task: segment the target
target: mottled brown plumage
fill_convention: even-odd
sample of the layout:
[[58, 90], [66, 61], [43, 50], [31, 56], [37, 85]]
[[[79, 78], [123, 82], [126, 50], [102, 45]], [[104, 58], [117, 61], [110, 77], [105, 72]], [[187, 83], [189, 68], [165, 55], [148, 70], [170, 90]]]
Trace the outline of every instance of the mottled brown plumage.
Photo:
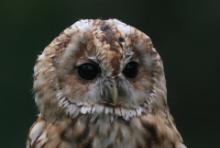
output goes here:
[[115, 19], [101, 20], [80, 20], [68, 28], [56, 38], [45, 49], [38, 59], [34, 69], [34, 82], [35, 100], [40, 112], [38, 119], [33, 125], [30, 130], [27, 142], [27, 148], [185, 148], [181, 136], [177, 130], [169, 111], [166, 98], [166, 86], [162, 61], [156, 50], [155, 50], [149, 37], [140, 31]]

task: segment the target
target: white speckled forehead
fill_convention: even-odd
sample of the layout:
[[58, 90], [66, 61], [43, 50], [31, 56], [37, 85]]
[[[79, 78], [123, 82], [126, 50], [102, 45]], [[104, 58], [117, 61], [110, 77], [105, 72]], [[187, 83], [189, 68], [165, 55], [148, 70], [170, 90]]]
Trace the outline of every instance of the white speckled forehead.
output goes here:
[[81, 31], [86, 32], [90, 30], [91, 30], [92, 26], [93, 28], [92, 22], [94, 21], [86, 19], [84, 20], [80, 20], [73, 24], [71, 27], [75, 27]]
[[93, 28], [98, 27], [95, 24], [95, 22], [101, 22], [113, 25], [115, 27], [125, 36], [127, 36], [134, 32], [134, 27], [133, 27], [122, 22], [116, 19], [100, 20], [94, 20], [86, 19], [84, 20], [80, 20], [75, 23], [71, 26], [72, 29], [71, 30], [75, 31], [75, 29], [79, 30], [83, 32], [87, 32], [92, 30]]
[[122, 22], [116, 19], [111, 19], [113, 20], [108, 20], [105, 22], [113, 22], [114, 24], [120, 32], [126, 36], [130, 35], [133, 31], [134, 28], [133, 27]]

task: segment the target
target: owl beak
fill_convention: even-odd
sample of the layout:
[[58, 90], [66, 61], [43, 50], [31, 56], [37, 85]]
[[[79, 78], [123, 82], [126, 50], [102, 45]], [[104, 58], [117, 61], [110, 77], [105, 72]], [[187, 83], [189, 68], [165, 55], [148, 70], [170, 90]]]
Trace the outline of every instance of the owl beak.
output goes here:
[[116, 104], [118, 96], [118, 91], [116, 82], [115, 81], [111, 84], [113, 85], [112, 88], [112, 93], [111, 91], [112, 95], [111, 93], [111, 99], [113, 104]]
[[103, 89], [101, 90], [104, 90], [100, 92], [102, 92], [101, 95], [101, 97], [104, 99], [100, 102], [105, 103], [109, 105], [116, 105], [118, 101], [118, 97], [119, 95], [118, 90], [118, 86], [117, 86], [118, 84], [116, 80], [115, 81], [115, 77], [112, 76], [108, 76], [102, 84]]

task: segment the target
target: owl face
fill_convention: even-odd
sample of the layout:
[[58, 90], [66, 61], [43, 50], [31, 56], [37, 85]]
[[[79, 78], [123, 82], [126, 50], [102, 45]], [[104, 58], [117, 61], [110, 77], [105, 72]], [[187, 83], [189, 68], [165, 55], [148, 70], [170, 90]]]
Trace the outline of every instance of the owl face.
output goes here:
[[[127, 25], [115, 19], [109, 20], [82, 20], [77, 22], [67, 29], [49, 45], [39, 57], [35, 67], [34, 82], [34, 87], [36, 94], [36, 101], [42, 113], [50, 114], [58, 112], [64, 112], [64, 114], [73, 117], [82, 114], [104, 113], [123, 116], [123, 109], [130, 113], [128, 118], [138, 115], [145, 109], [158, 105], [152, 102], [164, 102], [166, 95], [166, 89], [162, 63], [159, 55], [153, 47], [150, 38], [143, 33], [133, 27]], [[154, 101], [155, 98], [159, 100]], [[118, 109], [120, 112], [116, 113]]]

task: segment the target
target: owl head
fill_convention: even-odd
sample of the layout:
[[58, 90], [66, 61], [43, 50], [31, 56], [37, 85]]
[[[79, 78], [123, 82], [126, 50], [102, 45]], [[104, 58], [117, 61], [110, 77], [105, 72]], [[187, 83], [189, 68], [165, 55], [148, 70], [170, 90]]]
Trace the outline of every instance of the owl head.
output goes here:
[[49, 119], [65, 117], [74, 118], [81, 114], [107, 114], [127, 120], [147, 112], [151, 112], [166, 108], [166, 87], [162, 61], [159, 55], [153, 46], [151, 40], [147, 35], [135, 28], [125, 24], [117, 19], [101, 20], [92, 20], [87, 19], [78, 21], [66, 29], [47, 46], [37, 60], [34, 70], [34, 82], [35, 100], [41, 114]]

